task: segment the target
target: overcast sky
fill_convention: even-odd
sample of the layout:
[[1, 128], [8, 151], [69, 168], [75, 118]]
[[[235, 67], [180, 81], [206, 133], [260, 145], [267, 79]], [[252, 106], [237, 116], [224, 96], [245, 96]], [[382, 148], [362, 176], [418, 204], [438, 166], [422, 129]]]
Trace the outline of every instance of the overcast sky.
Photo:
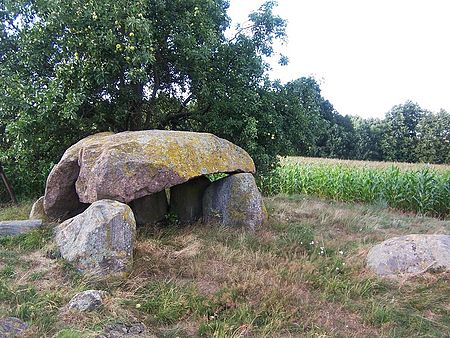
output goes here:
[[[271, 76], [286, 82], [304, 76], [313, 76], [321, 83], [322, 95], [331, 102], [341, 114], [359, 115], [365, 117], [381, 117], [395, 105], [403, 103], [409, 99], [419, 104], [422, 108], [437, 111], [442, 108], [450, 112], [450, 0], [279, 0], [275, 12], [287, 20], [288, 45], [280, 46], [276, 50], [289, 57], [289, 66], [275, 66]], [[229, 14], [234, 23], [246, 21], [247, 15], [262, 4], [264, 0], [230, 0]]]

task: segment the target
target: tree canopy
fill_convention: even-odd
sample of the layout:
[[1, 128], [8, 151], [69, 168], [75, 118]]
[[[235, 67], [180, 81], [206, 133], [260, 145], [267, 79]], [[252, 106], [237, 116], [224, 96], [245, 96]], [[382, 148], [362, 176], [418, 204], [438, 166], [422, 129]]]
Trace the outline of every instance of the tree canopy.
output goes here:
[[228, 2], [224, 0], [154, 0], [130, 1], [4, 0], [0, 6], [2, 33], [0, 43], [0, 89], [3, 94], [0, 103], [1, 160], [10, 166], [15, 163], [14, 171], [25, 178], [24, 171], [28, 172], [25, 182], [18, 183], [36, 189], [32, 182], [42, 186], [43, 179], [67, 146], [86, 135], [103, 130], [119, 131], [157, 128], [210, 131], [238, 143], [253, 155], [262, 171], [272, 166], [279, 146], [271, 146], [276, 127], [271, 128], [274, 118], [268, 113], [271, 109], [267, 91], [271, 86], [266, 74], [268, 65], [263, 58], [273, 55], [272, 42], [285, 37], [285, 22], [271, 12], [276, 3], [269, 1], [251, 14], [247, 23], [237, 28], [231, 37], [225, 35], [230, 23], [227, 13]]

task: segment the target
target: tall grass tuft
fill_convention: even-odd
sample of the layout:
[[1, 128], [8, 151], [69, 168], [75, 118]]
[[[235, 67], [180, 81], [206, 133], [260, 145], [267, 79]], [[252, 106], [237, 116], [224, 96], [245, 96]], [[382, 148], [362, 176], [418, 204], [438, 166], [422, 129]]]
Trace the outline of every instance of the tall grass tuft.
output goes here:
[[422, 215], [436, 216], [444, 218], [450, 216], [450, 170], [443, 171], [425, 167], [404, 170], [395, 165], [387, 167], [376, 167], [348, 165], [341, 163], [322, 162], [318, 161], [306, 163], [284, 161], [280, 167], [276, 169], [272, 176], [262, 177], [259, 181], [261, 190], [268, 195], [272, 195], [280, 193], [289, 194], [308, 194], [340, 201], [353, 202], [380, 203], [396, 209], [416, 212]]

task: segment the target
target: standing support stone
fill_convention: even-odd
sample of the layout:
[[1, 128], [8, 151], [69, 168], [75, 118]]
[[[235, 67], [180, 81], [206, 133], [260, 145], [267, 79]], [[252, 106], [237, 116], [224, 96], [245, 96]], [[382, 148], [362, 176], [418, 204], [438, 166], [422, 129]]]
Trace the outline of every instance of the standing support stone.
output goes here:
[[164, 220], [166, 215], [168, 211], [168, 204], [166, 195], [165, 190], [134, 200], [129, 204], [133, 211], [136, 221], [137, 225], [141, 226], [148, 224], [153, 224]]
[[193, 223], [202, 218], [202, 201], [203, 195], [206, 189], [211, 183], [209, 179], [203, 176], [202, 176], [188, 181], [188, 182], [172, 187], [170, 191], [170, 212], [177, 216], [179, 223]]
[[46, 220], [47, 218], [45, 214], [44, 205], [44, 196], [42, 196], [38, 199], [37, 199], [35, 203], [33, 204], [29, 217], [30, 220], [34, 220], [39, 219]]
[[267, 213], [263, 203], [262, 197], [256, 185], [255, 179], [252, 174], [242, 173], [228, 176], [212, 183], [206, 190], [203, 197], [203, 218], [206, 223], [218, 223], [225, 226], [243, 226], [252, 229], [254, 229], [261, 225], [267, 218]]

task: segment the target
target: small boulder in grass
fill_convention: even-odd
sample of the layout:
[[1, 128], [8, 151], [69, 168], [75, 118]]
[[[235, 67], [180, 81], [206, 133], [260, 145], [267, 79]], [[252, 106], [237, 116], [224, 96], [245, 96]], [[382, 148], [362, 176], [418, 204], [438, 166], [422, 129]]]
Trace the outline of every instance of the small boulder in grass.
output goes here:
[[3, 317], [5, 318], [0, 318], [0, 338], [20, 337], [23, 335], [24, 331], [28, 329], [28, 324], [17, 318], [13, 317]]
[[70, 309], [77, 310], [81, 312], [94, 310], [103, 304], [103, 299], [106, 295], [106, 291], [96, 290], [87, 290], [82, 292], [78, 293], [69, 301], [68, 308]]
[[424, 234], [413, 234], [409, 235], [391, 238], [373, 247], [369, 252], [367, 258], [367, 266], [378, 275], [386, 277], [407, 276], [412, 276], [427, 272], [428, 270], [450, 269], [450, 236], [435, 234], [430, 235]]

